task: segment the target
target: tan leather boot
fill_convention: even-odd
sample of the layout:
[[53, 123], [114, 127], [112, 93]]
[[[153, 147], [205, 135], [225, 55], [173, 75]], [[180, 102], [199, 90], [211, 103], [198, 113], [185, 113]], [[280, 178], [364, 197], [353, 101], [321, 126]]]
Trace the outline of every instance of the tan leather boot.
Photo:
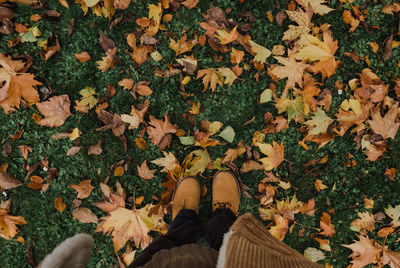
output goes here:
[[214, 176], [212, 184], [212, 212], [219, 208], [230, 208], [237, 216], [239, 207], [240, 197], [240, 188], [238, 179], [231, 172], [227, 171], [218, 171]]
[[192, 176], [188, 176], [181, 179], [176, 186], [172, 199], [172, 220], [177, 216], [180, 210], [184, 209], [188, 209], [195, 210], [197, 214], [199, 206], [201, 193], [201, 188], [200, 184], [196, 178]]

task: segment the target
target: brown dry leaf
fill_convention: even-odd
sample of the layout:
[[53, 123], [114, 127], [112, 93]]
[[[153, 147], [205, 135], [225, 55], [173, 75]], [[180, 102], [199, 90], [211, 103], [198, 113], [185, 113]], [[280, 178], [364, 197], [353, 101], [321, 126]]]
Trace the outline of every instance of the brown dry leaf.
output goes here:
[[150, 89], [151, 88], [145, 85], [137, 85], [139, 86], [135, 87], [135, 92], [142, 96], [148, 96], [152, 94], [154, 92]]
[[211, 83], [211, 88], [212, 92], [214, 92], [216, 88], [217, 84], [221, 86], [222, 86], [224, 82], [221, 77], [216, 71], [217, 70], [213, 68], [210, 68], [206, 69], [198, 70], [198, 71], [196, 79], [198, 79], [202, 77], [202, 82], [204, 86], [203, 92], [205, 92]]
[[76, 219], [83, 223], [98, 223], [98, 219], [96, 215], [89, 209], [84, 207], [78, 207], [72, 212], [73, 218], [74, 219]]
[[356, 241], [355, 243], [348, 245], [341, 245], [343, 246], [351, 249], [353, 252], [349, 257], [353, 258], [352, 259], [351, 263], [353, 264], [352, 268], [361, 268], [375, 261], [377, 256], [381, 253], [382, 250], [374, 246], [374, 240], [370, 240], [367, 236], [361, 236], [359, 237], [360, 241]]
[[334, 41], [330, 33], [326, 31], [323, 36], [324, 42], [320, 41], [318, 38], [308, 34], [308, 40], [309, 44], [305, 47], [301, 49], [298, 53], [294, 55], [296, 59], [301, 60], [306, 60], [312, 62], [317, 61], [309, 69], [314, 73], [321, 73], [323, 79], [328, 78], [334, 74], [337, 67], [337, 63], [334, 56], [335, 53], [338, 48], [338, 42]]
[[148, 105], [147, 105], [141, 110], [137, 110], [132, 104], [131, 108], [131, 112], [128, 116], [128, 114], [122, 114], [121, 116], [121, 120], [124, 122], [129, 124], [129, 129], [137, 129], [142, 122], [143, 124], [145, 115], [146, 114], [148, 109]]
[[283, 162], [284, 158], [284, 148], [283, 143], [279, 144], [274, 141], [273, 140], [273, 144], [258, 143], [254, 144], [259, 147], [261, 152], [267, 156], [267, 157], [262, 158], [258, 161], [262, 162], [263, 166], [266, 171], [270, 171], [274, 168], [276, 168]]
[[93, 145], [90, 146], [88, 150], [88, 155], [100, 155], [103, 151], [102, 147], [104, 140], [101, 138], [100, 138], [97, 144]]
[[156, 171], [157, 170], [150, 170], [147, 164], [147, 160], [144, 160], [141, 166], [137, 166], [138, 171], [138, 175], [144, 179], [148, 180], [153, 178]]
[[0, 237], [4, 238], [5, 239], [10, 240], [17, 234], [19, 230], [17, 226], [23, 224], [27, 224], [23, 216], [13, 216], [8, 214], [10, 210], [6, 209], [0, 208]]
[[91, 58], [88, 52], [86, 51], [82, 51], [84, 52], [74, 54], [75, 58], [80, 62], [86, 62], [90, 60]]
[[388, 14], [394, 15], [395, 12], [399, 12], [400, 10], [400, 5], [399, 3], [395, 3], [391, 5], [385, 5], [382, 10], [383, 13]]
[[123, 176], [125, 171], [124, 168], [125, 167], [120, 166], [118, 168], [117, 166], [114, 170], [114, 176], [119, 177]]
[[377, 234], [378, 236], [384, 238], [386, 237], [395, 231], [395, 228], [391, 227], [385, 227], [381, 229], [377, 232]]
[[60, 197], [56, 197], [54, 201], [54, 205], [57, 211], [58, 210], [59, 212], [63, 212], [66, 208], [66, 204], [64, 203], [62, 198]]
[[117, 194], [111, 193], [109, 195], [105, 195], [110, 199], [108, 199], [109, 201], [104, 200], [96, 203], [93, 204], [98, 207], [105, 212], [109, 213], [119, 207], [125, 207], [125, 202], [123, 197]]
[[221, 163], [232, 162], [238, 157], [244, 153], [246, 152], [246, 148], [243, 146], [239, 147], [235, 149], [233, 149], [229, 148], [225, 153], [225, 155]]
[[66, 156], [73, 156], [75, 155], [80, 151], [81, 147], [77, 146], [74, 146], [72, 147], [67, 151]]
[[240, 170], [241, 173], [246, 173], [253, 170], [259, 170], [263, 169], [263, 166], [256, 161], [252, 160], [247, 160], [243, 165]]
[[82, 181], [78, 184], [69, 185], [68, 189], [69, 188], [73, 189], [77, 191], [77, 198], [82, 199], [84, 199], [90, 196], [91, 192], [94, 188], [90, 183], [91, 183], [91, 180], [85, 180], [83, 181]]
[[114, 135], [118, 137], [124, 134], [126, 127], [124, 123], [121, 118], [121, 116], [115, 113], [110, 112], [103, 110], [99, 110], [101, 111], [95, 111], [98, 113], [98, 117], [105, 125], [99, 128], [96, 128], [97, 131], [105, 131], [111, 129]]
[[11, 175], [7, 173], [0, 172], [0, 188], [6, 190], [14, 188], [22, 185], [22, 182], [21, 182], [17, 179]]
[[181, 3], [181, 4], [185, 6], [186, 8], [191, 9], [195, 8], [199, 1], [200, 0], [185, 0], [185, 1]]
[[176, 133], [178, 128], [176, 125], [172, 125], [169, 120], [168, 114], [166, 111], [165, 116], [165, 120], [157, 119], [154, 116], [150, 115], [150, 118], [149, 125], [146, 130], [147, 134], [149, 135], [151, 139], [153, 144], [158, 146], [160, 147], [162, 141], [166, 135]]
[[143, 249], [148, 246], [152, 239], [149, 235], [149, 231], [156, 231], [166, 233], [167, 227], [161, 216], [155, 215], [149, 216], [149, 212], [155, 206], [151, 204], [147, 204], [144, 208], [138, 209], [133, 208], [132, 210], [120, 207], [111, 212], [109, 216], [102, 218], [103, 221], [97, 226], [96, 231], [111, 234], [115, 252], [119, 251], [129, 240], [132, 240], [137, 248], [141, 247]]
[[373, 111], [371, 115], [372, 116], [372, 120], [367, 120], [370, 125], [371, 129], [375, 134], [379, 134], [384, 138], [390, 138], [394, 139], [396, 135], [400, 125], [400, 122], [396, 123], [396, 119], [398, 114], [398, 103], [396, 103], [385, 115], [382, 119], [382, 117], [379, 109], [373, 109]]
[[330, 237], [331, 237], [336, 233], [333, 225], [331, 222], [331, 217], [328, 213], [324, 212], [323, 212], [321, 217], [320, 224], [321, 228], [323, 231], [318, 234]]
[[68, 95], [61, 95], [52, 97], [48, 100], [40, 103], [36, 103], [37, 108], [38, 108], [40, 113], [46, 117], [44, 119], [40, 120], [38, 124], [42, 126], [57, 127], [62, 126], [70, 115], [71, 115], [70, 110], [70, 101]]
[[8, 115], [9, 111], [14, 111], [13, 107], [19, 108], [21, 100], [22, 99], [29, 103], [35, 103], [39, 102], [39, 95], [34, 87], [38, 85], [42, 85], [42, 83], [34, 80], [34, 75], [29, 73], [18, 73], [25, 67], [25, 63], [19, 60], [14, 60], [9, 56], [7, 57], [0, 53], [0, 66], [2, 67], [0, 70], [0, 105]]
[[345, 10], [343, 13], [343, 19], [346, 24], [351, 25], [349, 32], [354, 32], [355, 29], [359, 26], [360, 22], [358, 19], [354, 18], [350, 11], [349, 10]]
[[26, 145], [21, 145], [17, 147], [19, 148], [24, 159], [26, 160], [28, 159], [28, 155], [31, 151], [32, 152], [33, 149], [30, 147]]
[[[391, 268], [396, 268], [400, 267], [400, 252], [397, 252], [385, 250], [384, 249], [382, 257], [382, 261], [383, 265], [389, 265], [390, 267]], [[399, 6], [400, 8], [400, 5]]]
[[31, 182], [28, 185], [28, 187], [36, 190], [42, 190], [44, 180], [42, 180], [44, 179], [38, 176], [31, 176], [30, 178]]
[[122, 79], [122, 80], [118, 82], [118, 86], [119, 85], [123, 87], [123, 89], [128, 90], [132, 89], [134, 84], [134, 81], [131, 79]]
[[169, 47], [175, 51], [176, 53], [176, 55], [178, 55], [191, 51], [194, 46], [198, 43], [196, 35], [195, 38], [190, 40], [187, 40], [187, 36], [185, 32], [177, 42], [171, 38], [170, 39]]

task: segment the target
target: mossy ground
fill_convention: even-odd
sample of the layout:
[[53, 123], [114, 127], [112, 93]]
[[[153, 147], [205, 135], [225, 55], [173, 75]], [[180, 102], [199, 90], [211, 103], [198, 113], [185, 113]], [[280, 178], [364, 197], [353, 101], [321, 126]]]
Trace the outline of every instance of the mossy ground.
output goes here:
[[[158, 172], [153, 180], [145, 181], [137, 175], [136, 166], [146, 159], [150, 161], [162, 156], [160, 150], [144, 135], [149, 146], [147, 150], [139, 150], [135, 144], [136, 130], [126, 132], [128, 149], [125, 154], [120, 140], [109, 131], [99, 132], [94, 129], [102, 125], [93, 109], [86, 115], [73, 114], [64, 125], [58, 128], [39, 127], [33, 120], [31, 115], [37, 111], [35, 106], [7, 115], [0, 110], [0, 145], [11, 144], [13, 151], [7, 158], [0, 155], [0, 162], [9, 163], [8, 172], [18, 178], [24, 178], [23, 163], [30, 165], [47, 158], [51, 167], [58, 168], [59, 175], [47, 192], [42, 193], [24, 186], [6, 192], [12, 199], [11, 214], [24, 216], [28, 224], [22, 225], [19, 235], [25, 237], [26, 243], [0, 239], [0, 267], [29, 267], [24, 257], [27, 247], [32, 246], [36, 261], [40, 260], [60, 242], [78, 232], [93, 233], [96, 242], [89, 267], [115, 267], [117, 261], [114, 254], [111, 238], [94, 232], [96, 224], [84, 224], [72, 219], [72, 201], [77, 194], [67, 186], [85, 179], [91, 179], [95, 189], [89, 198], [83, 200], [83, 205], [93, 210], [99, 216], [106, 215], [92, 204], [101, 198], [99, 183], [110, 175], [110, 185], [114, 185], [117, 179], [109, 169], [112, 164], [122, 160], [133, 159], [129, 170], [119, 180], [129, 195], [144, 195], [146, 203], [153, 202], [152, 195], [160, 196], [165, 174]], [[153, 68], [166, 68], [167, 63], [175, 62], [175, 52], [168, 47], [169, 38], [160, 32], [156, 37], [160, 41], [156, 48], [163, 56], [163, 60], [157, 63], [151, 59], [137, 69], [125, 51], [129, 49], [124, 36], [138, 28], [134, 20], [148, 15], [147, 5], [158, 2], [154, 0], [139, 0], [131, 4], [129, 9], [115, 12], [114, 19], [129, 12], [134, 19], [122, 22], [110, 30], [108, 20], [94, 15], [90, 12], [85, 16], [79, 6], [68, 0], [71, 8], [65, 9], [56, 0], [47, 1], [48, 8], [61, 12], [61, 19], [58, 23], [43, 19], [36, 23], [46, 38], [57, 32], [62, 51], [45, 63], [38, 53], [42, 50], [34, 43], [25, 43], [13, 48], [7, 48], [7, 41], [18, 35], [1, 36], [0, 51], [6, 54], [30, 54], [34, 63], [30, 70], [44, 85], [55, 89], [57, 95], [68, 94], [72, 101], [80, 99], [79, 90], [87, 86], [95, 87], [97, 98], [107, 96], [106, 83], [117, 85], [122, 78], [132, 78], [136, 81], [149, 81], [154, 92], [148, 99], [151, 103], [149, 113], [160, 119], [168, 111], [172, 122], [188, 132], [193, 133], [181, 115], [191, 108], [178, 93], [179, 81], [177, 75], [166, 79], [153, 76]], [[338, 137], [320, 149], [313, 143], [307, 152], [296, 143], [304, 136], [297, 131], [298, 125], [291, 121], [289, 129], [267, 136], [265, 142], [284, 142], [286, 160], [278, 169], [279, 174], [295, 186], [286, 191], [278, 191], [276, 199], [295, 195], [304, 202], [315, 196], [317, 212], [314, 216], [296, 215], [296, 221], [302, 225], [296, 225], [292, 232], [287, 234], [284, 242], [301, 252], [308, 247], [318, 247], [318, 243], [309, 237], [315, 230], [307, 227], [303, 237], [298, 236], [298, 230], [305, 226], [318, 228], [321, 213], [330, 209], [336, 210], [331, 219], [337, 233], [330, 239], [332, 250], [324, 261], [332, 264], [336, 267], [344, 267], [349, 263], [348, 256], [351, 251], [340, 245], [352, 243], [357, 234], [349, 229], [351, 223], [357, 216], [357, 212], [364, 210], [363, 197], [372, 198], [375, 202], [373, 213], [381, 211], [390, 204], [395, 205], [400, 203], [400, 187], [397, 180], [391, 181], [383, 175], [387, 168], [399, 168], [400, 142], [398, 138], [390, 142], [390, 149], [380, 161], [368, 162], [363, 152], [357, 149], [352, 134], [348, 133], [343, 137]], [[194, 76], [187, 87], [188, 93], [194, 93], [193, 101], [201, 103], [201, 113], [195, 117], [195, 127], [200, 120], [220, 121], [233, 127], [236, 133], [234, 143], [209, 149], [210, 155], [214, 159], [222, 156], [228, 148], [234, 148], [239, 141], [250, 143], [254, 132], [264, 127], [264, 112], [270, 112], [277, 116], [277, 111], [272, 104], [257, 104], [257, 98], [272, 80], [268, 75], [260, 76], [259, 83], [254, 80], [256, 70], [252, 68], [242, 74], [238, 82], [231, 86], [218, 87], [213, 94], [209, 91], [202, 93], [203, 85]], [[324, 81], [324, 87], [333, 89], [335, 81], [340, 80], [345, 84], [350, 80], [357, 77], [366, 66], [365, 62], [356, 63], [343, 53], [354, 51], [360, 56], [369, 56], [372, 70], [386, 83], [392, 83], [393, 76], [398, 74], [397, 63], [400, 57], [400, 49], [395, 49], [393, 57], [387, 61], [381, 61], [381, 55], [372, 53], [369, 46], [372, 41], [380, 44], [392, 33], [397, 31], [398, 17], [380, 13], [382, 6], [392, 1], [371, 1], [367, 9], [370, 15], [367, 23], [381, 27], [370, 35], [360, 26], [354, 33], [348, 33], [349, 26], [343, 22], [342, 14], [346, 5], [339, 8], [339, 1], [332, 0], [329, 5], [336, 10], [322, 17], [317, 15], [312, 21], [316, 24], [329, 23], [339, 46], [336, 56], [340, 63], [335, 75]], [[288, 6], [288, 1], [247, 0], [242, 4], [237, 0], [216, 0], [212, 1], [200, 1], [197, 8], [190, 10], [181, 7], [175, 14], [172, 21], [166, 25], [167, 31], [179, 34], [186, 29], [190, 38], [195, 32], [204, 33], [197, 23], [204, 20], [201, 16], [212, 4], [223, 9], [232, 8], [231, 13], [226, 17], [236, 19], [239, 12], [251, 12], [256, 19], [249, 33], [254, 41], [268, 48], [282, 43], [281, 39], [290, 22], [286, 20], [282, 27], [268, 21], [266, 12], [271, 10], [274, 15]], [[117, 54], [124, 63], [104, 73], [97, 69], [96, 60], [100, 60], [104, 54], [97, 41], [101, 30], [114, 41], [119, 48]], [[193, 54], [199, 61], [199, 68], [218, 67], [232, 67], [228, 54], [224, 54], [222, 62], [216, 63], [210, 55], [215, 52], [208, 45], [194, 47]], [[68, 140], [54, 140], [49, 137], [53, 134], [67, 131], [77, 127], [83, 132], [80, 141], [81, 151], [73, 157], [66, 157], [66, 152], [73, 144]], [[119, 114], [130, 112], [130, 106], [144, 101], [133, 99], [127, 91], [117, 88], [117, 93], [110, 101], [110, 110]], [[249, 193], [256, 196], [258, 183], [263, 177], [262, 171], [253, 171], [242, 175], [242, 181], [250, 188]], [[46, 12], [23, 6], [16, 6], [15, 22], [34, 25], [29, 19], [32, 14]], [[240, 213], [251, 212], [258, 216], [259, 201], [255, 198], [242, 198]], [[181, 162], [189, 151], [174, 136], [170, 149]], [[90, 145], [95, 144], [100, 137], [105, 139], [103, 154], [89, 157], [85, 153]], [[334, 89], [332, 107], [328, 114], [333, 115], [347, 94], [338, 95]], [[88, 62], [79, 64], [73, 54], [87, 50], [93, 59]], [[54, 198], [61, 196], [68, 207], [62, 214], [54, 209]], [[307, 162], [326, 155], [330, 157], [328, 161], [308, 169], [304, 166]], [[26, 162], [18, 150], [18, 145], [28, 145], [34, 149]], [[400, 250], [400, 246], [395, 242], [400, 236], [396, 233], [388, 237], [386, 243], [392, 250]], [[314, 182], [317, 177], [329, 187], [320, 193], [315, 190]], [[206, 197], [201, 208], [201, 215], [204, 220], [208, 214], [210, 197]], [[358, 164], [353, 167], [346, 167], [345, 163], [350, 152]], [[75, 28], [73, 34], [68, 38], [68, 21], [75, 17]], [[10, 135], [21, 129], [26, 130], [19, 140], [11, 141]], [[38, 169], [33, 175], [45, 177], [47, 173]], [[242, 155], [235, 163], [240, 167], [245, 160]], [[256, 120], [247, 126], [242, 124], [254, 116]], [[361, 5], [365, 1], [355, 0], [353, 5]], [[283, 89], [284, 81], [278, 84], [278, 90]], [[382, 241], [376, 234], [369, 237]], [[252, 56], [246, 54], [245, 61], [249, 61]], [[271, 57], [267, 60], [271, 64], [276, 61]]]

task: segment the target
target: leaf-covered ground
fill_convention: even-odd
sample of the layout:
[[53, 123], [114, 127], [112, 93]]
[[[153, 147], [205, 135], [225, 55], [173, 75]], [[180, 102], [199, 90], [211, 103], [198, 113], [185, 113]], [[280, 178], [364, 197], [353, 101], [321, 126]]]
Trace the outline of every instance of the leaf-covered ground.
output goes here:
[[[122, 254], [148, 242], [147, 232], [140, 240], [122, 241], [102, 233], [117, 228], [110, 223], [113, 216], [127, 221], [133, 212], [151, 218], [150, 237], [159, 235], [170, 221], [167, 204], [174, 185], [183, 175], [197, 174], [208, 193], [213, 172], [229, 167], [239, 172], [244, 191], [240, 206], [240, 214], [250, 212], [257, 216], [274, 235], [298, 251], [312, 256], [327, 267], [346, 267], [352, 260], [355, 267], [382, 265], [397, 267], [394, 251], [400, 251], [398, 234], [400, 203], [399, 175], [400, 141], [397, 134], [400, 90], [399, 5], [389, 0], [292, 1], [226, 0], [204, 1], [151, 0], [123, 1], [53, 1], [29, 5], [0, 1], [0, 7], [13, 11], [14, 17], [1, 8], [0, 106], [0, 188], [2, 192], [0, 210], [0, 267], [29, 267], [37, 264], [60, 242], [79, 232], [92, 233], [96, 241], [89, 267], [122, 267], [130, 261], [133, 254]], [[22, 101], [15, 104], [16, 84], [24, 73], [31, 73], [42, 85], [33, 86], [40, 100], [22, 95]], [[210, 200], [209, 193], [202, 200], [200, 215], [205, 220], [209, 214]], [[278, 69], [288, 57], [294, 64], [311, 66], [294, 70]], [[358, 256], [344, 246], [351, 244], [354, 252], [370, 249]], [[86, 2], [95, 5], [84, 14]], [[86, 60], [74, 55], [86, 51]], [[48, 99], [62, 103], [51, 107]], [[171, 162], [160, 160], [166, 153]], [[58, 110], [54, 118], [43, 119]], [[113, 3], [118, 8], [113, 15]], [[28, 82], [22, 90], [29, 90]]]

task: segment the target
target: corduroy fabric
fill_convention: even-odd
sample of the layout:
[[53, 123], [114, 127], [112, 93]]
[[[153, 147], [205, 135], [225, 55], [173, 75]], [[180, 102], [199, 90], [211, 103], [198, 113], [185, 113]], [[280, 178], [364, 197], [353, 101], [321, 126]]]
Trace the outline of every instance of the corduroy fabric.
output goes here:
[[225, 257], [225, 268], [250, 268], [254, 267], [277, 268], [316, 268], [321, 266], [310, 261], [298, 252], [272, 236], [266, 228], [251, 214], [245, 214], [237, 219], [230, 229], [233, 233], [229, 237], [226, 254], [226, 256], [218, 256], [221, 257]]
[[224, 239], [223, 246], [227, 243], [226, 250], [221, 250], [219, 254], [216, 250], [195, 244], [184, 245], [180, 247], [162, 250], [156, 253], [151, 260], [143, 267], [148, 268], [158, 267], [163, 268], [191, 268], [216, 267], [217, 262], [222, 263], [224, 268], [257, 268], [261, 267], [270, 268], [321, 268], [321, 266], [308, 260], [301, 254], [288, 246], [271, 235], [267, 229], [251, 214], [245, 214], [237, 219], [230, 229], [232, 233]]
[[144, 265], [143, 268], [177, 268], [175, 267], [184, 268], [214, 268], [216, 264], [218, 257], [218, 252], [214, 249], [202, 246], [195, 244], [189, 244], [178, 247], [173, 247], [175, 248], [161, 250], [152, 257], [151, 261]]

